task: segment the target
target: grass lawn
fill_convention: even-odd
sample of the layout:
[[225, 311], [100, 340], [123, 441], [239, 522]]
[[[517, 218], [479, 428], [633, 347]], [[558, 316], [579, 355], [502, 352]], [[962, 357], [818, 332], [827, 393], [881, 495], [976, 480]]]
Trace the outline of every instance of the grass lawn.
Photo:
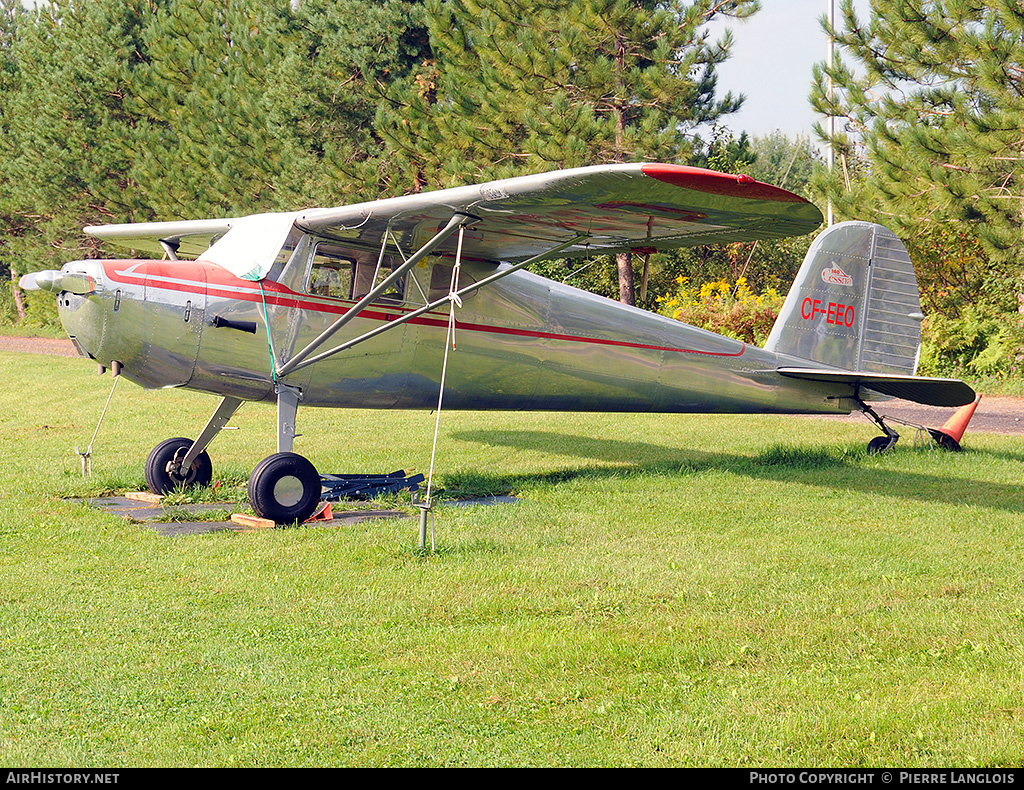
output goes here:
[[[142, 464], [151, 447], [167, 437], [195, 435], [216, 405], [216, 398], [172, 390], [148, 392], [122, 381], [95, 444], [92, 477], [83, 480], [74, 447], [88, 445], [112, 381], [81, 360], [0, 353], [0, 754], [7, 765], [56, 766], [445, 765], [1024, 766], [1024, 444], [1017, 438], [968, 432], [961, 455], [915, 448], [907, 438], [885, 457], [865, 454], [873, 426], [815, 418], [445, 412], [437, 470], [448, 493], [516, 493], [516, 505], [438, 509], [436, 552], [417, 552], [418, 521], [411, 519], [171, 538], [63, 498], [143, 488]], [[300, 410], [297, 448], [325, 472], [427, 471], [434, 417], [427, 413]], [[210, 449], [222, 493], [241, 498], [252, 466], [275, 449], [274, 407], [247, 403]]]

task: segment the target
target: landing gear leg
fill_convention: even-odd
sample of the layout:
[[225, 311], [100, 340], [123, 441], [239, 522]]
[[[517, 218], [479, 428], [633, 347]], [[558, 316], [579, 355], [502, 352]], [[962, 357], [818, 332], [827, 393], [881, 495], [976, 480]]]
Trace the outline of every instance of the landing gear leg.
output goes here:
[[242, 400], [225, 396], [199, 436], [194, 442], [185, 438], [169, 439], [154, 448], [147, 460], [145, 470], [147, 485], [153, 493], [167, 494], [177, 486], [206, 486], [212, 481], [212, 464], [205, 450], [238, 409]]
[[298, 404], [302, 397], [300, 389], [281, 384], [275, 386], [278, 399], [278, 431], [277, 448], [279, 453], [292, 452], [294, 441], [296, 435], [296, 420]]

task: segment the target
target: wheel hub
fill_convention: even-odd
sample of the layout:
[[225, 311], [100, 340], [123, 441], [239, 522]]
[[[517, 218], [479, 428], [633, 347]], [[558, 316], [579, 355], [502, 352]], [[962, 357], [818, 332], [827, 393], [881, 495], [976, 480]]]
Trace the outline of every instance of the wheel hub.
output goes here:
[[195, 476], [196, 463], [192, 464], [187, 473], [183, 472], [182, 463], [187, 452], [188, 448], [184, 447], [176, 452], [174, 457], [166, 466], [165, 470], [170, 478], [177, 483], [188, 485], [194, 480]]
[[273, 497], [279, 504], [285, 507], [293, 507], [301, 501], [304, 493], [304, 489], [302, 481], [297, 477], [289, 475], [281, 478], [273, 485]]

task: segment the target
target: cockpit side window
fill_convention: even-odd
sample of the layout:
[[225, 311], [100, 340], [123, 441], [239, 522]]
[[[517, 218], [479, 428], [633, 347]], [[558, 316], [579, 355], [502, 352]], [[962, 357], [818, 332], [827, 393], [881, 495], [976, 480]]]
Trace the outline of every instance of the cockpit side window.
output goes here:
[[352, 294], [352, 276], [354, 260], [329, 245], [318, 244], [314, 251], [307, 291], [312, 294], [339, 299], [350, 299]]
[[302, 232], [293, 227], [290, 231], [276, 257], [273, 267], [281, 267], [288, 262], [292, 255], [303, 238]]
[[[295, 278], [295, 268], [303, 270], [298, 273], [299, 277], [303, 276], [305, 268], [304, 263], [307, 259], [309, 237], [294, 227], [288, 235], [267, 275], [268, 279], [291, 285]], [[298, 268], [293, 263], [293, 258], [297, 258]], [[290, 270], [286, 274], [286, 268]]]
[[[345, 248], [321, 241], [314, 249], [306, 292], [337, 299], [359, 300], [390, 275], [396, 265], [391, 256], [386, 256], [378, 267], [378, 256]], [[401, 303], [404, 298], [404, 278], [400, 278], [374, 301], [380, 303]]]
[[[379, 255], [371, 255], [368, 260], [357, 260], [355, 270], [354, 298], [361, 298], [373, 288], [377, 287], [389, 276], [400, 263], [396, 256], [386, 255], [381, 259]], [[390, 285], [387, 290], [375, 299], [375, 303], [386, 303], [397, 304], [404, 301], [406, 279], [403, 275]]]

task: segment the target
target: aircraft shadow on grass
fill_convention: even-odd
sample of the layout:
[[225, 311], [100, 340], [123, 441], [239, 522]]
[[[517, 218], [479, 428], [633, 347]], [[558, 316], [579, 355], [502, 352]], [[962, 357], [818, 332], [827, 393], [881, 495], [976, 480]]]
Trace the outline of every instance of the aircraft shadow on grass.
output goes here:
[[[807, 485], [890, 496], [939, 504], [973, 505], [1019, 513], [1024, 512], [1024, 487], [893, 469], [867, 469], [859, 463], [867, 456], [858, 448], [845, 457], [841, 448], [805, 448], [777, 445], [753, 456], [675, 448], [651, 443], [605, 438], [583, 437], [548, 431], [476, 431], [455, 432], [451, 438], [487, 445], [542, 452], [616, 464], [612, 466], [591, 465], [530, 474], [510, 475], [479, 473], [453, 477], [454, 488], [464, 484], [481, 493], [499, 494], [537, 483], [558, 483], [578, 479], [611, 479], [632, 472], [684, 477], [707, 470], [721, 470], [761, 480], [784, 482], [797, 481]], [[997, 453], [992, 455], [1021, 460], [1019, 454]]]

